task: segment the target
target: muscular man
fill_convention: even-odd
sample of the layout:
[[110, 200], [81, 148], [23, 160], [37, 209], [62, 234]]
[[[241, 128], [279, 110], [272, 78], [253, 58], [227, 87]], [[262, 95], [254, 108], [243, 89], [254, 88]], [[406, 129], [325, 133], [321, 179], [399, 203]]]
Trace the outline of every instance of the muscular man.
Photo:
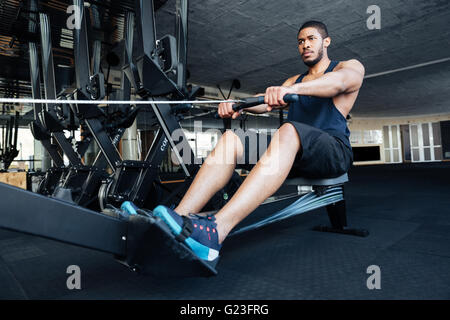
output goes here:
[[[291, 77], [280, 86], [267, 88], [265, 95], [265, 104], [246, 109], [247, 112], [262, 113], [288, 106], [283, 100], [285, 94], [300, 94], [300, 101], [289, 106], [288, 121], [279, 128], [273, 136], [270, 145], [233, 196], [224, 207], [213, 216], [204, 217], [197, 215], [212, 196], [227, 184], [235, 169], [237, 159], [243, 155], [245, 151], [241, 140], [231, 131], [227, 131], [221, 138], [202, 166], [186, 194], [175, 211], [160, 205], [153, 212], [166, 222], [174, 234], [179, 235], [192, 250], [202, 259], [213, 260], [218, 257], [222, 243], [232, 229], [281, 186], [289, 174], [311, 177], [335, 177], [347, 172], [353, 160], [353, 155], [349, 140], [350, 133], [346, 123], [346, 118], [353, 106], [363, 81], [365, 67], [358, 61], [353, 59], [346, 61], [331, 61], [328, 57], [328, 48], [331, 42], [326, 26], [322, 22], [310, 21], [302, 25], [297, 35], [299, 53], [303, 61], [308, 67], [308, 73]], [[241, 113], [232, 111], [232, 103], [221, 103], [218, 108], [219, 115], [223, 118], [231, 117], [235, 119]]]

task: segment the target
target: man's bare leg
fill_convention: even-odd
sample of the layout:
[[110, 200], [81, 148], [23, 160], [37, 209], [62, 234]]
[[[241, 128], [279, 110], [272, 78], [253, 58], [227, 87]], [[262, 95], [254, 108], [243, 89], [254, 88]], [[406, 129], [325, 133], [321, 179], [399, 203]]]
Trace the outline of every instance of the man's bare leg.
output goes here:
[[198, 213], [214, 195], [217, 192], [226, 185], [231, 178], [235, 168], [238, 157], [241, 157], [243, 153], [243, 147], [241, 142], [237, 135], [230, 131], [226, 131], [222, 136], [214, 149], [204, 162], [187, 192], [175, 210], [179, 215], [187, 215], [190, 213]]
[[222, 243], [230, 231], [241, 221], [261, 204], [266, 199], [278, 190], [285, 180], [294, 162], [297, 153], [300, 149], [301, 145], [300, 139], [294, 126], [290, 123], [286, 123], [275, 133], [267, 150], [249, 174], [235, 194], [223, 208], [215, 215], [219, 239], [219, 243]]

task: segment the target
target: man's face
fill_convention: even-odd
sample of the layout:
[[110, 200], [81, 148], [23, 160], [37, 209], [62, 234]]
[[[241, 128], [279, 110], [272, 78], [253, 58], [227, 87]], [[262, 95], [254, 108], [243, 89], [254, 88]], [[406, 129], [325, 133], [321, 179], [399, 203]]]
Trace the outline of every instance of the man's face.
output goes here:
[[318, 30], [312, 27], [306, 28], [300, 31], [298, 35], [298, 49], [301, 55], [303, 61], [306, 65], [310, 67], [314, 65], [321, 60], [323, 56], [323, 52], [324, 48], [328, 46], [328, 37], [324, 40]]

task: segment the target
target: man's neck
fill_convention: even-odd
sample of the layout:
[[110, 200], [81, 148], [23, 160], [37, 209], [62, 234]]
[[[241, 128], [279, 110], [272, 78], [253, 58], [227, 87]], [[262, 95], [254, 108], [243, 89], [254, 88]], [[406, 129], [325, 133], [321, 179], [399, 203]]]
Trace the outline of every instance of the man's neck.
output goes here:
[[325, 72], [329, 65], [331, 61], [330, 60], [327, 56], [324, 56], [320, 61], [313, 66], [309, 68], [308, 74], [313, 75], [321, 74]]

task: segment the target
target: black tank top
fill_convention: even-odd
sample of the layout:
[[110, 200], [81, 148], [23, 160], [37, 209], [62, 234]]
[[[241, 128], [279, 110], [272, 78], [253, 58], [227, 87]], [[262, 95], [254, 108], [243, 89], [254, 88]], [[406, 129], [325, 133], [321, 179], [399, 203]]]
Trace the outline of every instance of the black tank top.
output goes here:
[[[347, 126], [347, 121], [335, 106], [332, 98], [324, 98], [301, 95], [299, 102], [291, 103], [289, 107], [288, 120], [304, 123], [320, 129], [327, 132], [331, 135], [338, 138], [348, 146], [351, 148], [350, 142], [349, 140], [350, 132]], [[324, 73], [330, 72], [338, 65], [339, 61], [331, 61], [329, 66]], [[304, 73], [297, 79], [296, 83], [301, 83], [307, 73]]]

